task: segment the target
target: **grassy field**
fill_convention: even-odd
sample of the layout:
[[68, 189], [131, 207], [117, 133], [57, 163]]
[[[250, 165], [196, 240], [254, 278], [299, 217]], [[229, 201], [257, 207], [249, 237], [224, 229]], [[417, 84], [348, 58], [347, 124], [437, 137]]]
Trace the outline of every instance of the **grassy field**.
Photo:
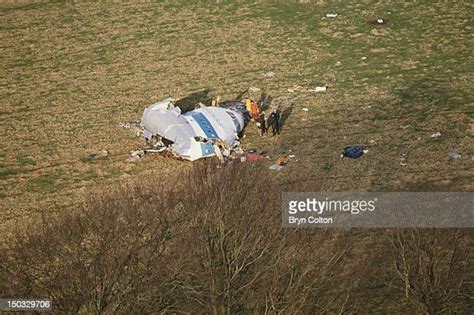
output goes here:
[[[47, 211], [58, 211], [80, 201], [83, 195], [125, 181], [136, 180], [149, 173], [161, 182], [168, 174], [191, 164], [150, 154], [135, 164], [125, 162], [130, 151], [144, 144], [128, 130], [118, 128], [118, 122], [139, 119], [145, 106], [165, 97], [208, 97], [219, 94], [225, 99], [233, 99], [252, 86], [261, 87], [284, 111], [284, 126], [281, 136], [258, 138], [255, 125], [248, 126], [242, 145], [269, 151], [273, 159], [289, 148], [299, 159], [276, 173], [282, 184], [296, 183], [309, 190], [473, 190], [473, 184], [473, 27], [474, 4], [467, 2], [418, 1], [410, 3], [364, 0], [352, 2], [316, 1], [306, 3], [198, 2], [191, 5], [184, 1], [119, 3], [109, 2], [7, 2], [0, 5], [1, 50], [0, 109], [1, 130], [0, 147], [0, 223], [4, 226], [16, 223], [22, 218]], [[342, 148], [353, 144], [365, 144], [370, 152], [357, 160], [339, 159]], [[108, 157], [87, 163], [83, 156], [104, 149], [111, 151]], [[326, 93], [311, 93], [304, 90], [323, 84], [330, 86]], [[367, 22], [375, 18], [386, 18], [386, 25], [374, 25]], [[463, 157], [451, 160], [447, 154], [453, 149]], [[276, 72], [272, 79], [261, 76], [268, 71]], [[337, 18], [326, 18], [325, 13], [337, 12]], [[440, 131], [441, 137], [430, 137]], [[296, 85], [302, 88], [289, 92]]]

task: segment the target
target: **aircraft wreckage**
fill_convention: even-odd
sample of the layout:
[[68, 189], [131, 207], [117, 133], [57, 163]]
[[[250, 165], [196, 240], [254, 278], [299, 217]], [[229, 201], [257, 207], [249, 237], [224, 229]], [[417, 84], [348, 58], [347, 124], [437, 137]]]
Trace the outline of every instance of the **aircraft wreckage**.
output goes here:
[[143, 136], [146, 140], [157, 139], [162, 152], [166, 150], [172, 152], [175, 156], [192, 161], [202, 158], [216, 156], [221, 159], [229, 154], [232, 149], [239, 145], [239, 137], [250, 117], [243, 102], [234, 102], [218, 107], [208, 107], [204, 106], [182, 113], [180, 108], [173, 105], [173, 100], [169, 98], [153, 104], [145, 109], [140, 124], [143, 129]]

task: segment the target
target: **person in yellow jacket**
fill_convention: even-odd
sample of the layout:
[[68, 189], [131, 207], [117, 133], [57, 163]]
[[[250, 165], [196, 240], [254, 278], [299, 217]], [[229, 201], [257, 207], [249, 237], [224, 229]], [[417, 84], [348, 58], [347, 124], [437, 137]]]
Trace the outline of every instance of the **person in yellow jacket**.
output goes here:
[[251, 101], [249, 97], [247, 97], [249, 96], [245, 97], [245, 105], [247, 110], [250, 115], [252, 111]]
[[219, 94], [218, 96], [212, 99], [211, 106], [216, 107], [220, 106], [219, 105], [220, 100], [221, 96]]

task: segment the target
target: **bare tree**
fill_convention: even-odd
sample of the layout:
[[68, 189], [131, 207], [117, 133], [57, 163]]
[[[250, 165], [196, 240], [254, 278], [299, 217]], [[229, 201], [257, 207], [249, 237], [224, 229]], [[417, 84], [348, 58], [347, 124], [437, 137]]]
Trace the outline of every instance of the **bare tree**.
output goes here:
[[81, 209], [62, 214], [55, 217], [47, 216], [35, 227], [30, 227], [9, 243], [8, 247], [1, 249], [2, 273], [9, 281], [4, 293], [13, 296], [45, 296], [53, 299], [53, 309], [73, 313], [83, 312], [99, 314], [146, 310], [165, 310], [173, 306], [169, 297], [173, 291], [170, 285], [172, 277], [164, 261], [167, 255], [166, 250], [175, 229], [176, 219], [166, 211], [173, 198], [162, 199], [164, 188], [139, 186], [141, 187], [123, 187], [103, 196], [98, 194], [91, 197]]
[[[303, 231], [295, 231], [282, 228], [280, 189], [265, 170], [259, 164], [241, 165], [229, 165], [221, 168], [213, 164], [194, 169], [189, 175], [188, 186], [193, 193], [184, 203], [190, 219], [190, 232], [184, 236], [185, 252], [189, 259], [182, 272], [181, 283], [186, 300], [195, 302], [212, 314], [226, 314], [239, 312], [280, 313], [315, 310], [321, 307], [321, 288], [337, 278], [337, 268], [345, 254], [347, 248], [337, 242], [336, 233]], [[338, 293], [330, 296], [332, 302], [340, 297]]]
[[[472, 231], [467, 230], [427, 229], [408, 229], [404, 230], [392, 230], [391, 240], [394, 251], [393, 262], [394, 271], [400, 282], [400, 286], [403, 290], [405, 298], [411, 305], [428, 314], [436, 314], [448, 312], [453, 313], [472, 313], [472, 284], [473, 279], [472, 268], [468, 268], [472, 263]], [[468, 310], [470, 304], [471, 312]]]

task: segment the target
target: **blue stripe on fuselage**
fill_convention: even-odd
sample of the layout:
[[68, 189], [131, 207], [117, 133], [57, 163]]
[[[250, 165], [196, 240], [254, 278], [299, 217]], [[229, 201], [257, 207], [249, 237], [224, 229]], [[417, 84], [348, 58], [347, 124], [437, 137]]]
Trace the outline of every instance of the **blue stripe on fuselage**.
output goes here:
[[191, 113], [191, 112], [184, 115], [188, 115], [192, 116], [197, 123], [203, 131], [208, 139], [219, 139], [219, 137], [217, 133], [207, 118], [203, 113]]

